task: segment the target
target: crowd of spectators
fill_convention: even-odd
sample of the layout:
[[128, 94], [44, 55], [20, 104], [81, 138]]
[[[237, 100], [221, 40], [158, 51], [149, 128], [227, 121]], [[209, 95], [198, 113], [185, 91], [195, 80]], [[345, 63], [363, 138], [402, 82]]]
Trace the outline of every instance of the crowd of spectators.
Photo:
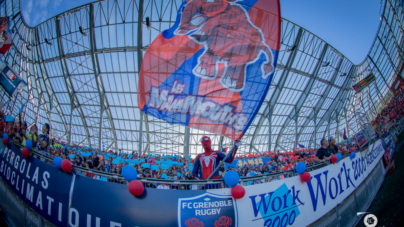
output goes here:
[[[194, 163], [194, 159], [190, 156], [186, 157], [178, 155], [140, 154], [135, 151], [128, 152], [123, 150], [113, 151], [112, 150], [106, 151], [95, 148], [79, 146], [72, 144], [67, 144], [59, 139], [49, 138], [49, 132], [50, 128], [49, 124], [45, 124], [40, 131], [34, 123], [29, 129], [27, 123], [21, 120], [21, 115], [18, 122], [12, 121], [7, 121], [7, 116], [2, 110], [0, 113], [0, 133], [7, 133], [9, 138], [15, 142], [25, 146], [28, 139], [32, 141], [33, 149], [52, 159], [57, 156], [71, 161], [73, 165], [83, 167], [82, 170], [76, 170], [76, 174], [96, 179], [126, 184], [125, 180], [114, 177], [107, 177], [94, 174], [93, 170], [114, 174], [121, 174], [122, 168], [127, 165], [132, 165], [137, 170], [139, 178], [163, 179], [176, 180], [193, 180], [192, 172]], [[264, 176], [262, 178], [249, 182], [249, 184], [263, 183], [288, 177], [289, 173], [284, 171], [293, 170], [298, 162], [303, 162], [308, 166], [329, 160], [331, 156], [337, 153], [344, 155], [356, 147], [347, 141], [337, 144], [333, 137], [320, 140], [321, 148], [311, 148], [309, 149], [297, 147], [294, 150], [257, 153], [241, 155], [237, 155], [234, 161], [237, 163], [236, 167], [228, 166], [226, 169], [223, 165], [219, 170], [220, 177], [223, 177], [226, 171], [233, 170], [237, 172], [240, 177]], [[395, 124], [404, 114], [404, 84], [398, 89], [396, 94], [372, 122], [375, 126], [375, 132], [379, 135], [387, 131], [385, 127], [388, 123]], [[145, 186], [167, 189], [168, 185], [147, 183], [149, 184]], [[190, 185], [171, 185], [178, 189], [190, 189]], [[278, 174], [274, 177], [271, 177], [271, 173], [278, 173], [285, 172], [285, 174]]]
[[385, 133], [399, 121], [404, 114], [404, 84], [400, 86], [399, 86], [397, 90], [396, 89], [396, 94], [392, 97], [382, 110], [371, 122], [374, 126], [376, 135], [381, 136]]
[[[10, 139], [25, 146], [26, 140], [30, 139], [33, 143], [38, 151], [52, 159], [57, 156], [71, 161], [73, 165], [82, 167], [82, 170], [76, 170], [76, 174], [96, 179], [125, 184], [125, 180], [112, 177], [107, 177], [94, 174], [93, 170], [114, 174], [121, 174], [123, 166], [132, 165], [137, 170], [139, 178], [165, 179], [174, 180], [193, 180], [192, 172], [194, 163], [194, 159], [190, 156], [186, 157], [178, 155], [140, 154], [137, 151], [125, 152], [121, 150], [115, 151], [110, 150], [108, 151], [100, 150], [96, 148], [71, 145], [54, 138], [50, 139], [48, 135], [49, 125], [46, 123], [42, 129], [42, 134], [38, 135], [38, 129], [34, 123], [28, 130], [26, 123], [21, 121], [19, 123], [9, 122], [4, 126], [4, 121], [0, 120], [3, 124], [1, 129], [8, 134]], [[226, 170], [223, 165], [219, 170], [219, 174], [222, 178], [227, 170], [234, 170], [238, 173], [240, 177], [250, 177], [262, 175], [267, 175], [284, 171], [294, 169], [298, 162], [303, 162], [310, 166], [316, 162], [320, 162], [328, 160], [331, 154], [339, 152], [343, 154], [347, 153], [347, 148], [343, 145], [341, 146], [335, 145], [335, 140], [330, 137], [329, 143], [325, 139], [325, 145], [329, 153], [316, 155], [319, 151], [313, 148], [309, 149], [301, 148], [296, 148], [292, 151], [265, 152], [261, 154], [256, 153], [247, 155], [237, 155], [235, 161], [237, 164], [237, 168], [229, 167]], [[288, 176], [288, 172], [283, 175], [279, 175], [275, 177], [266, 177], [258, 182], [266, 182], [283, 178]], [[185, 188], [189, 189], [190, 186], [184, 185], [174, 185], [180, 189]], [[151, 188], [160, 186], [164, 188], [164, 185], [149, 184]], [[169, 163], [168, 167], [162, 168], [164, 163]], [[249, 183], [257, 183], [258, 179]], [[151, 169], [152, 165], [158, 169]], [[262, 161], [264, 157], [265, 163]], [[145, 166], [142, 164], [149, 164]]]

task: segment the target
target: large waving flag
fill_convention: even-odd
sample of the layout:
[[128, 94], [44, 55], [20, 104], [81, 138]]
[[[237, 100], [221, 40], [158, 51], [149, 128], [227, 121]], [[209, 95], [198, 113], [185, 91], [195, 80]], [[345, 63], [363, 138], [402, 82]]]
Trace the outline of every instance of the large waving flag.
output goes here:
[[148, 49], [144, 56], [140, 72], [138, 101], [141, 111], [172, 124], [178, 124], [207, 131], [225, 136], [233, 140], [240, 139], [248, 128], [258, 111], [268, 91], [275, 70], [280, 43], [281, 23], [279, 0], [185, 0], [179, 8], [174, 26], [158, 35]]

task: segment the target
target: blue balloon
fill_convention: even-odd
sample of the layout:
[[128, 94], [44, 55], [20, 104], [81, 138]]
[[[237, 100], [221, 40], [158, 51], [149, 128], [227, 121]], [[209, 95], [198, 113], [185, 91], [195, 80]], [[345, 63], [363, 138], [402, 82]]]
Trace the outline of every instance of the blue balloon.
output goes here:
[[3, 138], [4, 138], [8, 139], [8, 135], [9, 134], [5, 133], [3, 134]]
[[30, 150], [31, 150], [33, 145], [31, 140], [27, 139], [29, 140], [26, 140], [26, 147]]
[[61, 157], [56, 156], [53, 161], [53, 163], [56, 167], [60, 169], [61, 168], [61, 164], [63, 160]]
[[122, 174], [125, 179], [130, 182], [130, 181], [138, 179], [137, 178], [137, 172], [134, 167], [127, 165], [122, 168]]
[[338, 153], [336, 155], [338, 159], [337, 161], [338, 163], [341, 159], [342, 161], [342, 154]]
[[233, 187], [237, 185], [239, 181], [239, 176], [237, 172], [232, 170], [231, 171], [227, 171], [224, 177], [224, 180], [226, 184], [230, 187]]
[[299, 162], [296, 166], [296, 172], [299, 174], [301, 174], [305, 172], [306, 170], [306, 164], [302, 162]]
[[354, 152], [353, 152], [350, 154], [350, 158], [353, 159], [356, 157], [356, 153]]

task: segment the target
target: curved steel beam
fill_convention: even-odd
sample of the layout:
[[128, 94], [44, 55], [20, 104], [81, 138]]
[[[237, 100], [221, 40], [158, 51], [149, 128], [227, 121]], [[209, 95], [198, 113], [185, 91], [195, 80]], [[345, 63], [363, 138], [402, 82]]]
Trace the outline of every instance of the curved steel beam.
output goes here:
[[280, 144], [279, 143], [279, 140], [282, 136], [286, 128], [289, 124], [295, 117], [300, 111], [303, 105], [306, 101], [315, 82], [319, 72], [323, 63], [323, 60], [327, 52], [329, 45], [325, 43], [319, 59], [316, 66], [312, 76], [300, 98], [294, 109], [287, 118], [282, 127], [278, 137], [277, 136], [276, 145]]
[[85, 129], [88, 140], [89, 145], [91, 146], [91, 139], [86, 120], [85, 120], [83, 112], [75, 91], [73, 87], [72, 83], [64, 56], [64, 50], [60, 26], [60, 20], [61, 19], [57, 18], [55, 19], [56, 27], [57, 41], [59, 53], [61, 67], [63, 74], [65, 83], [71, 103], [71, 110], [76, 109], [82, 121], [84, 129]]
[[[59, 102], [56, 96], [53, 91], [52, 83], [50, 82], [46, 67], [44, 63], [43, 62], [43, 58], [42, 51], [40, 47], [39, 33], [38, 28], [38, 26], [35, 30], [35, 39], [37, 43], [36, 47], [37, 51], [37, 55], [39, 62], [39, 66], [44, 82], [46, 90], [51, 102], [53, 102], [51, 105], [56, 109], [65, 128], [65, 131], [69, 130], [68, 129], [67, 125], [63, 116], [63, 112], [59, 104]], [[54, 96], [51, 99], [50, 97]]]
[[[336, 106], [337, 108], [340, 103], [342, 103], [342, 106], [346, 100], [348, 94], [349, 93], [344, 91], [346, 90], [340, 90], [335, 99], [339, 101], [334, 101], [323, 116], [317, 125], [317, 126], [321, 126], [328, 118], [329, 121], [333, 115], [333, 113], [338, 114], [335, 112]], [[344, 87], [348, 87], [352, 85], [352, 81], [351, 77], [347, 77], [349, 78], [344, 82]], [[314, 139], [313, 134], [310, 136], [309, 143]], [[317, 115], [314, 116], [317, 117]], [[351, 70], [352, 72], [352, 67]]]
[[[300, 136], [304, 128], [308, 125], [310, 121], [319, 116], [318, 115], [318, 114], [327, 98], [331, 90], [332, 86], [327, 86], [327, 87], [324, 93], [320, 99], [318, 103], [314, 109], [304, 123], [300, 130], [298, 134], [298, 136]], [[334, 84], [337, 78], [337, 76], [341, 67], [342, 63], [344, 59], [342, 58], [341, 58], [333, 75], [330, 82], [332, 83], [330, 84]], [[348, 76], [345, 81], [346, 81], [350, 78]], [[350, 71], [352, 69], [352, 65], [351, 67]]]
[[[89, 17], [89, 27], [90, 39], [91, 49], [90, 47], [91, 54], [91, 58], [93, 66], [93, 70], [97, 86], [99, 96], [100, 100], [100, 114], [99, 137], [99, 149], [103, 148], [102, 147], [102, 136], [103, 116], [104, 111], [108, 118], [113, 136], [114, 141], [117, 142], [117, 137], [114, 122], [112, 118], [109, 106], [108, 100], [105, 94], [105, 90], [101, 73], [98, 56], [97, 57], [96, 50], [97, 50], [94, 29], [95, 25], [94, 18], [94, 4], [90, 4]], [[117, 143], [116, 143], [115, 149], [118, 150]]]
[[285, 67], [278, 84], [276, 87], [272, 97], [264, 112], [261, 117], [253, 134], [253, 138], [251, 140], [249, 153], [251, 153], [253, 144], [260, 129], [265, 120], [272, 112], [275, 106], [275, 105], [279, 98], [282, 90], [288, 77], [294, 61], [299, 50], [299, 45], [302, 37], [303, 31], [303, 30], [300, 26], [298, 33], [294, 42], [294, 46], [296, 46], [290, 55], [288, 59]]

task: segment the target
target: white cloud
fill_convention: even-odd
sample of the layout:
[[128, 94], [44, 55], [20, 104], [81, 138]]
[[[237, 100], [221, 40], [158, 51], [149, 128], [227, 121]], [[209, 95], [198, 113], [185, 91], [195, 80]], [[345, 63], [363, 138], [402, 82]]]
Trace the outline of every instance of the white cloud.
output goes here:
[[29, 25], [33, 25], [30, 23], [30, 17], [28, 13], [27, 12], [23, 12], [23, 15], [25, 22], [29, 24]]
[[36, 12], [33, 16], [33, 18], [32, 25], [35, 26], [40, 22], [39, 19], [40, 21], [41, 14], [37, 13]]
[[56, 8], [61, 4], [63, 0], [54, 0], [53, 2], [54, 8]]
[[41, 16], [42, 16], [40, 20], [39, 19], [38, 24], [44, 22], [47, 18], [48, 20], [48, 16], [46, 11], [42, 13]]
[[47, 6], [49, 2], [49, 0], [40, 0], [40, 7], [43, 8], [47, 7]]
[[25, 10], [27, 14], [30, 14], [32, 10], [33, 6], [33, 1], [32, 0], [28, 0]]

